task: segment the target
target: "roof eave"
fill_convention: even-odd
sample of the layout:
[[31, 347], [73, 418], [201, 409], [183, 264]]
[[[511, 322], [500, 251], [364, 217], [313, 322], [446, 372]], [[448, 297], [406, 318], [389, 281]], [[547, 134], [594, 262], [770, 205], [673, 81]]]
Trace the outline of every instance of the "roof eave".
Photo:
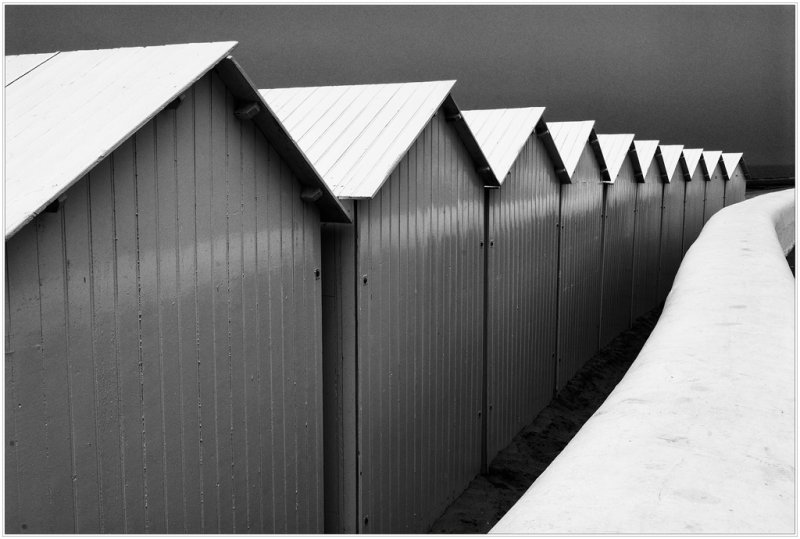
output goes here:
[[277, 152], [286, 162], [303, 185], [314, 190], [319, 189], [319, 197], [313, 202], [319, 207], [321, 221], [336, 223], [352, 223], [352, 217], [345, 207], [320, 177], [304, 154], [297, 146], [252, 82], [238, 63], [232, 56], [227, 56], [216, 67], [218, 73], [236, 99], [244, 103], [253, 101], [259, 105], [259, 112], [251, 119]]
[[453, 98], [451, 94], [448, 93], [441, 106], [445, 113], [447, 121], [452, 123], [458, 135], [471, 157], [479, 176], [487, 187], [498, 187], [501, 183], [491, 166]]
[[555, 145], [552, 135], [547, 126], [546, 122], [541, 120], [537, 124], [534, 131], [536, 135], [542, 142], [549, 157], [553, 164], [554, 170], [557, 177], [562, 184], [567, 184], [571, 183], [570, 175], [567, 173], [565, 165]]

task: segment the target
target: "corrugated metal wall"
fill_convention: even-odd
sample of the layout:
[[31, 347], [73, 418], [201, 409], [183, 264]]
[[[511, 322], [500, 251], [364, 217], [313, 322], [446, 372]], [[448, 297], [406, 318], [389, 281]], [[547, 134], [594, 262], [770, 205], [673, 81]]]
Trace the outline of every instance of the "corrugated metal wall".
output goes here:
[[318, 209], [299, 200], [301, 186], [252, 124], [235, 119], [233, 98], [214, 73], [195, 84], [178, 110], [162, 112], [67, 192], [66, 202], [57, 213], [44, 213], [7, 242], [6, 456], [6, 532], [79, 533], [322, 532], [321, 287], [313, 272], [320, 262]]
[[483, 345], [483, 280], [484, 190], [471, 159], [452, 126], [441, 111], [432, 119], [374, 199], [356, 201], [357, 251], [357, 363], [358, 375], [359, 531], [370, 533], [424, 532], [480, 470]]
[[724, 207], [725, 183], [720, 166], [716, 165], [713, 170], [708, 172], [711, 178], [706, 184], [706, 190], [704, 206], [704, 215], [703, 219], [705, 223], [717, 212]]
[[632, 290], [632, 310], [631, 319], [634, 320], [654, 308], [658, 302], [657, 282], [658, 278], [661, 229], [661, 212], [663, 187], [656, 159], [654, 157], [645, 176], [645, 181], [638, 184], [636, 200], [636, 215]]
[[552, 399], [555, 367], [557, 307], [558, 219], [560, 185], [544, 146], [536, 136], [530, 136], [500, 189], [489, 190], [489, 255], [487, 275], [488, 294], [487, 371], [488, 404], [487, 447], [487, 463], [494, 457]]
[[686, 182], [684, 213], [683, 238], [683, 245], [682, 249], [684, 254], [698, 237], [703, 225], [703, 216], [706, 182], [704, 179], [700, 164], [698, 164], [690, 182]]
[[571, 183], [561, 185], [560, 233], [558, 358], [556, 388], [561, 389], [566, 383], [598, 349], [598, 338], [600, 319], [600, 293], [602, 282], [602, 254], [601, 250], [602, 228], [603, 190], [600, 171], [595, 157], [588, 143], [582, 153]]
[[635, 207], [637, 188], [632, 161], [629, 154], [624, 160], [618, 176], [613, 184], [604, 184], [605, 194], [605, 202], [604, 217], [602, 302], [599, 338], [599, 347], [604, 346], [620, 333], [630, 327], [631, 315], [634, 237], [635, 233]]
[[322, 285], [323, 377], [324, 449], [325, 533], [357, 533], [357, 507], [356, 372], [355, 348], [356, 344], [356, 325], [355, 290], [357, 277], [355, 273], [355, 237], [353, 225], [324, 225], [322, 229]]
[[727, 206], [744, 200], [746, 188], [745, 177], [741, 167], [738, 163], [734, 171], [730, 176], [729, 180], [725, 182], [724, 193], [724, 205]]
[[662, 212], [662, 229], [660, 245], [660, 258], [658, 280], [658, 302], [663, 301], [671, 289], [673, 281], [681, 262], [683, 253], [682, 246], [684, 207], [684, 201], [686, 185], [679, 165], [673, 174], [670, 183], [663, 183]]

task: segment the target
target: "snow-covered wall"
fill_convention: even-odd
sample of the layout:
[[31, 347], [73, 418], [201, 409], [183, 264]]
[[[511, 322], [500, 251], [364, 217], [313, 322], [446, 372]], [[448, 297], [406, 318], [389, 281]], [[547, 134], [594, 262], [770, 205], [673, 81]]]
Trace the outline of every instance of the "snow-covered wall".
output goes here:
[[761, 196], [726, 208], [709, 221], [683, 261], [659, 321], [635, 363], [606, 401], [491, 533], [795, 533], [795, 435], [794, 280], [784, 257], [794, 243], [794, 189]]

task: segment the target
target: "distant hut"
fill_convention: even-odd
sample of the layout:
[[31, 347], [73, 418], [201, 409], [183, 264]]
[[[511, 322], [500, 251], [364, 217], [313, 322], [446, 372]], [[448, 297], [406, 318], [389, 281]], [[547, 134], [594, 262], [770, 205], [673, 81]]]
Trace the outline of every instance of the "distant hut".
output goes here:
[[704, 201], [704, 213], [703, 222], [705, 223], [718, 211], [724, 207], [725, 182], [723, 178], [723, 174], [721, 159], [722, 151], [703, 151], [703, 156], [701, 163], [707, 183]]
[[7, 58], [6, 109], [6, 475], [6, 532], [63, 533], [322, 532], [321, 284], [315, 274], [320, 266], [319, 220], [347, 221], [338, 202], [281, 129], [231, 56], [235, 42], [67, 52]]
[[484, 340], [484, 185], [498, 185], [487, 162], [449, 93], [455, 81], [262, 90], [262, 95], [327, 184], [352, 212], [353, 226], [328, 228], [323, 231], [323, 355], [326, 389], [326, 530], [332, 532], [423, 533], [480, 471]]
[[633, 159], [634, 169], [638, 183], [636, 199], [636, 208], [632, 294], [632, 310], [631, 319], [634, 320], [645, 314], [658, 304], [657, 285], [661, 229], [661, 211], [663, 192], [663, 185], [657, 162], [654, 158], [658, 145], [657, 140], [635, 140], [631, 148], [636, 157]]
[[699, 164], [702, 154], [702, 149], [693, 149], [683, 148], [681, 165], [686, 183], [685, 192], [683, 236], [682, 249], [684, 254], [697, 238], [703, 226], [703, 214], [705, 190], [706, 185], [703, 172]]
[[658, 281], [658, 300], [663, 301], [671, 289], [673, 280], [679, 267], [683, 255], [682, 247], [684, 208], [684, 200], [686, 188], [686, 183], [679, 165], [683, 149], [683, 145], [659, 145], [656, 157], [663, 185], [660, 251]]
[[558, 331], [557, 350], [556, 390], [561, 389], [567, 382], [597, 350], [600, 321], [600, 292], [602, 285], [602, 228], [603, 190], [601, 169], [605, 168], [592, 121], [547, 123], [540, 133], [561, 183], [559, 233]]
[[749, 173], [745, 164], [741, 153], [721, 153], [723, 178], [725, 182], [724, 195], [724, 207], [745, 200], [746, 179], [749, 179]]
[[558, 220], [560, 183], [543, 143], [534, 133], [536, 126], [543, 129], [543, 108], [491, 109], [463, 112], [500, 184], [500, 188], [487, 190], [488, 208], [486, 298], [487, 324], [486, 356], [487, 388], [486, 408], [483, 414], [487, 421], [486, 434], [485, 464], [491, 461], [501, 449], [547, 405], [552, 398], [555, 370], [558, 243]]
[[631, 155], [629, 151], [634, 138], [634, 134], [618, 134], [612, 135], [598, 134], [597, 137], [606, 167], [603, 171], [604, 194], [603, 227], [603, 247], [601, 305], [599, 340], [599, 347], [603, 347], [616, 336], [630, 327], [631, 319], [631, 299], [633, 272], [635, 209], [637, 187]]

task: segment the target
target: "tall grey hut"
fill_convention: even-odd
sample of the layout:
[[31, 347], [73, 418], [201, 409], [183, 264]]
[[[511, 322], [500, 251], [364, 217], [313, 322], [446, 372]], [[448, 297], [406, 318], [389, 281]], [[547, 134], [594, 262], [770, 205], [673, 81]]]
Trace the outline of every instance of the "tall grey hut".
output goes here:
[[706, 183], [699, 163], [702, 156], [702, 149], [693, 149], [683, 148], [681, 164], [686, 185], [685, 191], [683, 237], [682, 248], [684, 254], [697, 238], [703, 226], [703, 213]]
[[722, 161], [723, 177], [725, 181], [724, 204], [726, 206], [745, 200], [746, 179], [749, 179], [749, 173], [745, 164], [742, 153], [723, 153], [721, 157]]
[[543, 139], [561, 183], [559, 218], [559, 242], [557, 358], [555, 389], [560, 390], [566, 383], [598, 349], [598, 335], [600, 323], [600, 292], [602, 285], [602, 244], [603, 178], [601, 170], [605, 168], [592, 121], [547, 122], [538, 135]]
[[723, 166], [721, 159], [722, 151], [704, 151], [701, 165], [704, 169], [707, 182], [704, 203], [704, 215], [703, 220], [705, 224], [713, 215], [724, 207], [725, 185]]
[[450, 94], [454, 81], [428, 82], [262, 90], [262, 95], [323, 179], [351, 211], [353, 226], [327, 227], [323, 232], [323, 355], [326, 389], [325, 404], [326, 530], [333, 532], [423, 533], [481, 469], [481, 389], [483, 374], [484, 185], [498, 185], [486, 160]]
[[658, 300], [663, 301], [671, 289], [673, 280], [681, 262], [683, 253], [682, 248], [684, 209], [684, 202], [686, 187], [686, 183], [679, 165], [683, 149], [683, 145], [659, 145], [656, 157], [659, 166], [663, 186], [660, 249], [658, 281]]
[[631, 319], [635, 320], [657, 306], [657, 284], [660, 246], [663, 188], [662, 180], [657, 162], [654, 158], [658, 145], [658, 140], [635, 140], [630, 150], [635, 153], [634, 168], [638, 182], [635, 215], [635, 229]]
[[603, 247], [601, 305], [599, 340], [599, 346], [603, 347], [616, 336], [630, 327], [631, 319], [631, 295], [632, 291], [635, 223], [635, 210], [637, 186], [632, 160], [634, 156], [628, 152], [634, 138], [634, 134], [598, 134], [597, 138], [607, 167], [604, 171]]
[[235, 42], [49, 53], [6, 58], [6, 223], [5, 520], [7, 533], [273, 533], [322, 532], [322, 396], [321, 345], [320, 220], [347, 221], [339, 203], [283, 131], [229, 53]]
[[486, 397], [482, 414], [486, 423], [484, 464], [488, 464], [552, 399], [555, 373], [557, 302], [558, 231], [560, 182], [543, 142], [535, 133], [537, 126], [542, 129], [544, 108], [522, 108], [464, 111], [464, 115], [500, 184], [499, 188], [487, 189], [486, 272]]

